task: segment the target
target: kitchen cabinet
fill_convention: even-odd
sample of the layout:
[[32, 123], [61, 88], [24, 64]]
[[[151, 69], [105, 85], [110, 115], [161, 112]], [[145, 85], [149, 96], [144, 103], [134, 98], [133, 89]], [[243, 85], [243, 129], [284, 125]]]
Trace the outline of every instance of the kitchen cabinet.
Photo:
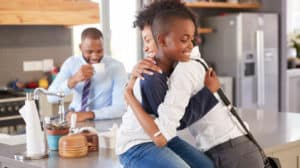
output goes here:
[[[186, 5], [191, 8], [215, 8], [232, 9], [259, 9], [261, 5], [258, 3], [235, 3], [217, 2], [187, 2]], [[213, 29], [211, 28], [198, 28], [198, 33], [203, 34], [212, 33], [213, 31]]]
[[219, 2], [189, 2], [185, 4], [189, 7], [196, 8], [224, 8], [241, 9], [258, 9], [260, 8], [260, 4], [258, 3], [237, 3]]
[[274, 157], [279, 158], [282, 168], [300, 168], [300, 164], [299, 160], [300, 156], [300, 142], [298, 141], [297, 141], [294, 143], [287, 144], [280, 146], [282, 147], [276, 147], [268, 152], [267, 155], [270, 156]]
[[1, 7], [0, 10], [0, 25], [61, 25], [70, 26], [75, 25], [88, 24], [99, 23], [99, 7], [98, 3], [88, 1], [70, 0], [14, 0], [12, 1], [0, 0]]
[[202, 34], [211, 33], [213, 32], [213, 29], [211, 28], [198, 28], [198, 33]]
[[286, 91], [288, 94], [286, 101], [287, 111], [290, 112], [299, 112], [300, 114], [300, 102], [299, 104], [300, 96], [300, 69], [292, 69], [287, 71], [287, 91]]

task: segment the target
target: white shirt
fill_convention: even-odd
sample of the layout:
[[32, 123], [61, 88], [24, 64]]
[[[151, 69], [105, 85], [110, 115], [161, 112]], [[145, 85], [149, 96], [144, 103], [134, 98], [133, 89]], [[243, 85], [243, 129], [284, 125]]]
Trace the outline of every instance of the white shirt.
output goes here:
[[[245, 133], [243, 129], [235, 118], [224, 104], [217, 93], [214, 93], [214, 95], [220, 102], [210, 110], [205, 116], [195, 123], [189, 127], [192, 134], [196, 139], [196, 143], [197, 147], [201, 150], [206, 151], [215, 146], [223, 143], [231, 139], [244, 135]], [[190, 90], [192, 94], [194, 94], [204, 87], [204, 80], [206, 72], [202, 64], [196, 61], [188, 61], [190, 62], [181, 63], [177, 65], [169, 80], [170, 86], [176, 87], [181, 85], [181, 81], [184, 81], [190, 85], [185, 85], [185, 87], [191, 87], [183, 89], [186, 91]], [[192, 53], [191, 57], [195, 59], [199, 59], [205, 63], [205, 61], [201, 57], [199, 51], [198, 54]], [[181, 94], [179, 99], [183, 100], [188, 99]], [[176, 93], [173, 93], [173, 96], [176, 96]], [[169, 108], [166, 107], [164, 111], [165, 111]], [[175, 92], [175, 90], [172, 91]], [[185, 94], [188, 95], [188, 93]]]
[[[130, 106], [129, 105], [127, 111], [122, 117], [122, 122], [119, 129], [118, 130], [116, 140], [116, 154], [120, 155], [121, 154], [125, 152], [132, 147], [136, 145], [152, 141], [151, 139], [141, 126]], [[140, 79], [137, 79], [134, 86], [133, 91], [136, 98], [141, 102], [140, 81]]]
[[[123, 96], [124, 88], [127, 78], [126, 72], [123, 64], [109, 56], [104, 56], [101, 61], [105, 66], [105, 72], [98, 74], [93, 75], [91, 79], [91, 85], [89, 93], [88, 102], [88, 111], [93, 111], [95, 115], [95, 119], [108, 119], [121, 117], [124, 112], [125, 112], [126, 108], [125, 102]], [[63, 64], [60, 71], [50, 86], [48, 90], [51, 92], [55, 92], [62, 91], [67, 95], [72, 94], [72, 101], [69, 107], [69, 110], [76, 111], [80, 111], [81, 107], [83, 89], [84, 85], [84, 81], [78, 83], [74, 88], [70, 89], [68, 86], [68, 82], [69, 78], [77, 73], [81, 66], [87, 64], [86, 60], [80, 55], [74, 56], [68, 58]], [[58, 101], [58, 97], [54, 96], [48, 96], [48, 101], [53, 103]]]
[[[176, 136], [176, 128], [180, 125], [179, 121], [183, 116], [187, 105], [191, 97], [194, 95], [204, 87], [204, 80], [206, 72], [202, 64], [196, 61], [179, 62], [168, 81], [169, 89], [167, 92], [163, 103], [159, 105], [158, 111], [159, 117], [155, 121], [162, 133], [168, 140]], [[205, 151], [217, 145], [244, 134], [241, 127], [235, 118], [221, 100], [216, 92], [215, 96], [220, 102], [215, 106], [201, 119], [190, 127], [190, 130], [196, 139], [196, 143], [198, 148]], [[192, 52], [190, 57], [194, 59], [199, 59], [205, 63], [205, 62], [201, 57], [198, 47], [195, 47]]]
[[[176, 136], [176, 129], [179, 125], [180, 120], [184, 114], [186, 106], [187, 106], [190, 98], [204, 87], [205, 70], [201, 64], [195, 61], [189, 61], [187, 62], [178, 63], [168, 82], [169, 88], [167, 92], [163, 103], [159, 106], [158, 110], [159, 118], [155, 118], [155, 122], [164, 136], [169, 140]], [[196, 132], [193, 125], [192, 132], [200, 145], [199, 148], [206, 150], [216, 145], [224, 142], [230, 139], [243, 135], [242, 131], [238, 128], [236, 123], [227, 109], [221, 101], [197, 123], [198, 127]], [[122, 118], [122, 123], [118, 132], [117, 137], [116, 154], [122, 154], [132, 147], [139, 144], [152, 141], [141, 126], [130, 106]], [[139, 79], [135, 84], [134, 89], [134, 93], [137, 99], [141, 102], [140, 88]], [[199, 52], [195, 52], [199, 48], [195, 48], [191, 54], [191, 58], [201, 59]], [[218, 95], [214, 95], [219, 99]]]

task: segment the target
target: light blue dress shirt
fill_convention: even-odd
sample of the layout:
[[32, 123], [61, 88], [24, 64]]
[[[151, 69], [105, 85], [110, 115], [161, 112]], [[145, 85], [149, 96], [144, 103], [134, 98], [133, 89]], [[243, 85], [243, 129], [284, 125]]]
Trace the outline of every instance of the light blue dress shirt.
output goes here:
[[[122, 114], [126, 111], [126, 107], [123, 94], [125, 84], [127, 81], [127, 75], [123, 64], [115, 60], [109, 56], [104, 56], [100, 62], [105, 64], [105, 72], [97, 75], [94, 75], [91, 79], [91, 85], [88, 102], [87, 111], [93, 111], [95, 114], [95, 119], [105, 119], [121, 117]], [[69, 108], [75, 111], [79, 111], [81, 107], [82, 89], [83, 91], [84, 81], [78, 83], [72, 90], [68, 86], [68, 82], [69, 78], [75, 74], [79, 70], [81, 66], [87, 63], [82, 56], [72, 56], [65, 61], [61, 67], [60, 71], [50, 86], [48, 90], [51, 92], [55, 92], [62, 91], [67, 95], [72, 94], [73, 98]], [[52, 96], [48, 96], [48, 101], [53, 103], [58, 101], [57, 97]]]

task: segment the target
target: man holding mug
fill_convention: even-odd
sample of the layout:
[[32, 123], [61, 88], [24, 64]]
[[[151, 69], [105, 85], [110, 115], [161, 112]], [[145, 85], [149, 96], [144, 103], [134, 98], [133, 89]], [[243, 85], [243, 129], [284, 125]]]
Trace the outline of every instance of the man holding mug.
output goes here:
[[[62, 91], [67, 95], [72, 93], [73, 98], [69, 107], [69, 111], [66, 118], [70, 120], [71, 114], [76, 112], [77, 116], [77, 121], [83, 121], [91, 119], [106, 119], [120, 117], [126, 109], [125, 103], [122, 95], [124, 86], [127, 80], [127, 76], [123, 64], [108, 56], [104, 56], [103, 47], [103, 35], [97, 28], [86, 28], [81, 35], [81, 42], [79, 46], [82, 53], [82, 55], [69, 57], [63, 64], [60, 71], [55, 79], [49, 87], [49, 92], [55, 92]], [[53, 96], [48, 96], [48, 102], [56, 102], [57, 98]]]

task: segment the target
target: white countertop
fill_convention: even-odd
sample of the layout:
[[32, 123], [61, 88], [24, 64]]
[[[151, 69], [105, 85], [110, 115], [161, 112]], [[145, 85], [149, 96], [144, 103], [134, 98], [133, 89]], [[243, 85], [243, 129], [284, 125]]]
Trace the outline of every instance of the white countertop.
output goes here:
[[249, 124], [252, 132], [254, 134], [258, 141], [265, 149], [268, 148], [298, 141], [300, 141], [300, 114], [298, 113], [277, 112], [273, 112], [254, 110], [243, 110], [241, 117], [246, 120]]
[[[241, 110], [241, 117], [247, 121], [250, 127], [251, 131], [257, 139], [264, 149], [273, 149], [287, 144], [300, 143], [300, 113], [289, 113], [281, 112], [283, 113], [265, 111], [253, 110]], [[114, 168], [121, 168], [117, 157], [112, 150], [108, 149], [101, 149], [99, 153], [90, 153], [88, 157], [77, 159], [68, 159], [60, 158], [57, 154], [52, 152], [50, 158], [34, 161], [27, 161], [21, 162], [13, 160], [13, 154], [19, 151], [25, 150], [25, 145], [10, 146], [2, 144], [0, 144], [0, 148], [5, 149], [0, 151], [0, 162], [10, 162], [10, 164], [21, 165], [24, 167], [40, 167], [44, 168], [57, 167], [67, 167], [78, 166], [78, 162], [82, 165], [89, 165], [89, 167], [102, 167], [108, 166]], [[92, 126], [101, 132], [106, 130], [111, 127], [113, 123], [120, 123], [120, 119], [115, 120], [108, 120], [91, 122], [81, 123], [87, 126]], [[187, 130], [184, 130], [179, 133], [185, 139], [191, 143], [194, 143], [193, 139]]]
[[300, 76], [300, 68], [296, 68], [294, 69], [288, 69], [287, 71], [287, 75], [290, 76]]

